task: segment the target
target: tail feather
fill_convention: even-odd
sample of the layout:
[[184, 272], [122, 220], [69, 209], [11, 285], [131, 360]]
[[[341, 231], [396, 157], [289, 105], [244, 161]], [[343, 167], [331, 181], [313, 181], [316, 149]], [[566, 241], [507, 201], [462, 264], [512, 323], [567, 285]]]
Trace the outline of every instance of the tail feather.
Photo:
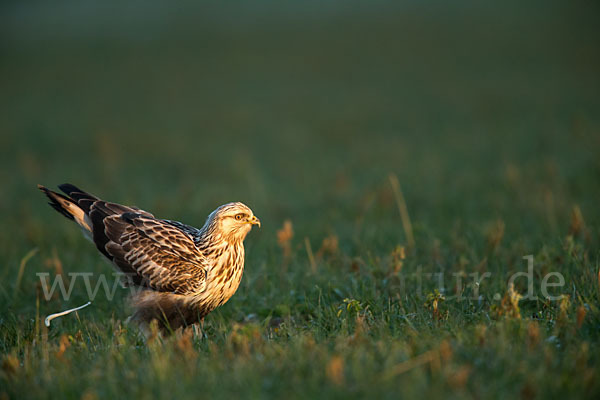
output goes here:
[[53, 191], [39, 184], [38, 187], [50, 200], [48, 204], [64, 216], [75, 221], [86, 231], [91, 232], [91, 225], [86, 212], [74, 199]]

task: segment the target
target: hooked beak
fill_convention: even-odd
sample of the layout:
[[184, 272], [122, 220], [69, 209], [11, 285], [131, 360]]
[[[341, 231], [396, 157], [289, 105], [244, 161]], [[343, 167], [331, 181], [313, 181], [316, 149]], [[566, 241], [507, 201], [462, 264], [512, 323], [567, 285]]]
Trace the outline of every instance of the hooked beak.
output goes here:
[[258, 225], [259, 229], [261, 227], [261, 223], [260, 221], [256, 216], [252, 216], [247, 222], [253, 225]]

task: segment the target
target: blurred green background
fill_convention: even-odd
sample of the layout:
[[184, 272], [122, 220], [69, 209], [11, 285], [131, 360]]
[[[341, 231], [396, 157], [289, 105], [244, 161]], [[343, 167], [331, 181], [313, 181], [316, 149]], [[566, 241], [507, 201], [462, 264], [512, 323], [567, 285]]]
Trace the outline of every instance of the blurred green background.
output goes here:
[[[598, 2], [379, 2], [332, 1], [203, 3], [41, 1], [3, 3], [0, 7], [0, 218], [0, 255], [4, 321], [10, 320], [14, 330], [5, 334], [4, 352], [17, 347], [13, 333], [30, 328], [35, 311], [36, 272], [53, 270], [47, 260], [58, 252], [66, 271], [106, 271], [106, 266], [70, 223], [52, 211], [36, 188], [38, 182], [50, 187], [68, 181], [108, 200], [136, 205], [162, 217], [201, 226], [209, 212], [222, 203], [237, 200], [247, 203], [264, 224], [247, 239], [247, 269], [239, 293], [219, 312], [220, 321], [240, 321], [251, 312], [265, 318], [279, 305], [300, 319], [305, 311], [290, 293], [306, 291], [307, 298], [321, 298], [313, 286], [335, 285], [342, 297], [330, 293], [332, 303], [367, 293], [376, 299], [396, 296], [379, 285], [375, 271], [397, 245], [407, 244], [388, 176], [398, 176], [413, 224], [416, 246], [409, 254], [405, 268], [410, 273], [420, 264], [428, 271], [471, 271], [486, 259], [497, 289], [505, 290], [504, 280], [512, 271], [524, 269], [523, 255], [549, 253], [545, 271], [556, 269], [588, 285], [586, 299], [597, 298], [596, 276], [600, 219], [600, 30]], [[564, 259], [556, 258], [572, 226], [574, 209], [582, 212], [581, 238], [587, 269], [562, 269]], [[304, 238], [318, 251], [324, 237], [339, 237], [339, 257], [321, 266], [320, 277], [310, 276]], [[284, 268], [275, 233], [287, 218], [294, 224], [293, 261]], [[358, 264], [377, 291], [363, 292], [348, 275]], [[41, 251], [27, 265], [21, 286], [14, 288], [21, 260], [34, 247]], [[101, 302], [99, 322], [112, 315], [123, 320], [125, 313]], [[597, 314], [584, 339], [598, 344]], [[423, 385], [444, 394], [447, 387], [425, 379]], [[47, 312], [75, 305], [52, 303]], [[500, 243], [489, 246], [501, 225]], [[305, 387], [318, 393], [319, 383]], [[519, 393], [521, 386], [514, 386], [509, 394]], [[499, 369], [515, 367], [509, 362]]]
[[[509, 212], [540, 200], [544, 189], [555, 195], [555, 206], [567, 206], [572, 202], [596, 201], [597, 187], [589, 187], [589, 177], [598, 178], [600, 59], [597, 4], [577, 1], [568, 7], [556, 1], [532, 5], [428, 2], [387, 3], [331, 2], [241, 2], [229, 5], [186, 3], [175, 6], [159, 2], [110, 2], [9, 3], [2, 6], [1, 118], [2, 124], [2, 209], [12, 216], [39, 208], [39, 199], [31, 189], [39, 182], [50, 186], [67, 180], [113, 200], [131, 201], [167, 214], [196, 215], [199, 224], [215, 205], [234, 199], [245, 201], [266, 217], [298, 216], [294, 222], [316, 224], [335, 220], [338, 211], [354, 207], [353, 201], [383, 182], [391, 171], [399, 176], [416, 221], [449, 214]], [[506, 196], [506, 169], [531, 183], [530, 192]]]

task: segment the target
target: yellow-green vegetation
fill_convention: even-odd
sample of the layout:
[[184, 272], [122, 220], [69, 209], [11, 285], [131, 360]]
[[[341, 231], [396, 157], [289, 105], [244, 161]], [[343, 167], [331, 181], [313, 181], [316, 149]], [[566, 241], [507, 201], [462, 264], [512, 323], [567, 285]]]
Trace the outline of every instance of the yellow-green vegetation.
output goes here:
[[[152, 2], [129, 7], [70, 3], [15, 4], [2, 5], [0, 79], [0, 214], [0, 399], [49, 398], [105, 399], [126, 398], [598, 398], [600, 394], [600, 152], [600, 52], [596, 3], [527, 5], [445, 4], [324, 3], [161, 6]], [[112, 284], [112, 270], [74, 225], [48, 207], [36, 184], [52, 186], [69, 181], [108, 200], [137, 205], [159, 216], [200, 226], [216, 206], [235, 199], [250, 205], [263, 224], [246, 239], [246, 269], [240, 289], [228, 303], [205, 318], [205, 339], [186, 332], [145, 341], [125, 322], [127, 290], [119, 289], [110, 301], [101, 287], [91, 306], [43, 325], [46, 315], [82, 305], [89, 300], [83, 278], [72, 273], [87, 273], [93, 289], [104, 273]], [[44, 296], [40, 272], [74, 285], [71, 297]]]

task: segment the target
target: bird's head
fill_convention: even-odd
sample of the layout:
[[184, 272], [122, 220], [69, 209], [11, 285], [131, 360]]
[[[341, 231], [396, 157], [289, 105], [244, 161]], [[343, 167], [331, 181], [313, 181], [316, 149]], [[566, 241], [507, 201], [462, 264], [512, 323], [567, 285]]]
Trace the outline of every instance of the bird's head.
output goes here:
[[220, 233], [222, 237], [229, 241], [243, 241], [246, 236], [254, 225], [260, 226], [260, 220], [255, 216], [249, 207], [240, 202], [233, 202], [221, 206], [211, 213], [208, 218], [207, 223], [215, 232]]

